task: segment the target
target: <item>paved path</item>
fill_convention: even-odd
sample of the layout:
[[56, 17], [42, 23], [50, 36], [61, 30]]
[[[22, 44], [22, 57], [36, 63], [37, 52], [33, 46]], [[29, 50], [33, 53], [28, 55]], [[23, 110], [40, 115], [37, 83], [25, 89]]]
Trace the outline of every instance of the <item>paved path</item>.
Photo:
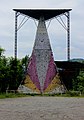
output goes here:
[[84, 98], [71, 98], [55, 97], [26, 97], [24, 98], [12, 98], [4, 99], [0, 99], [0, 120], [84, 120]]

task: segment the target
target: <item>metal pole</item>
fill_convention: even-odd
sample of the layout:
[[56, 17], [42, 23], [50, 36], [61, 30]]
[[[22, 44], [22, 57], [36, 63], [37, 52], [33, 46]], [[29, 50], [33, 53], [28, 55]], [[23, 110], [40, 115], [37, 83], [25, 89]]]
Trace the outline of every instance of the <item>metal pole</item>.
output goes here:
[[15, 13], [15, 59], [17, 59], [17, 10]]
[[67, 59], [69, 62], [70, 58], [70, 14], [68, 10], [67, 15]]

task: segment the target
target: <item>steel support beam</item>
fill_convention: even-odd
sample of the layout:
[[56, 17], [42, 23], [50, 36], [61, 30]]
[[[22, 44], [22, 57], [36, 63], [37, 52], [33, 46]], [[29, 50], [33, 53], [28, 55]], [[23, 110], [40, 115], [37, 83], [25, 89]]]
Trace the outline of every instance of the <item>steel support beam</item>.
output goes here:
[[69, 62], [70, 58], [70, 12], [68, 10], [67, 15], [67, 59]]
[[[67, 50], [66, 53], [67, 55], [66, 56], [67, 56], [67, 59], [69, 61], [70, 60], [70, 12], [69, 11], [64, 14], [66, 17], [67, 18], [67, 25], [64, 23], [64, 21], [62, 20], [61, 16], [57, 16], [60, 17], [60, 20], [59, 19], [57, 19], [57, 17], [56, 18], [58, 22], [59, 22], [62, 26], [67, 31], [67, 47], [66, 48], [67, 48]], [[61, 21], [60, 21], [61, 20]]]
[[15, 15], [15, 54], [14, 52], [15, 56], [15, 59], [17, 59], [17, 19], [18, 15], [17, 14], [18, 12], [16, 10]]
[[[70, 11], [66, 12], [65, 16], [67, 17], [67, 26], [63, 26], [61, 22], [61, 25], [67, 30], [67, 59], [69, 62], [70, 58], [70, 12], [68, 12]], [[17, 28], [17, 19], [20, 13], [18, 14], [17, 10], [15, 13], [15, 54], [14, 52], [15, 56], [15, 59], [17, 59], [17, 32], [19, 28]], [[23, 24], [21, 24], [20, 27], [21, 28]], [[59, 22], [60, 24], [60, 21], [58, 21]], [[57, 20], [58, 20], [58, 19], [57, 18]], [[27, 21], [27, 20], [26, 19], [26, 21]], [[24, 21], [24, 23], [25, 23], [25, 22]]]

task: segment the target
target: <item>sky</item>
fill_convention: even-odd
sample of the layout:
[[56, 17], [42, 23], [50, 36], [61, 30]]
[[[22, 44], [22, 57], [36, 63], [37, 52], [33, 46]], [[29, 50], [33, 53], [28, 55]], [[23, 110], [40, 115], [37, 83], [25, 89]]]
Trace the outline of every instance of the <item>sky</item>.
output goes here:
[[[9, 57], [13, 56], [14, 58], [14, 46], [15, 28], [15, 13], [13, 10], [13, 8], [53, 8], [71, 8], [72, 10], [70, 13], [70, 42], [71, 48], [70, 46], [71, 52], [71, 56], [70, 54], [71, 59], [76, 58], [84, 58], [84, 18], [84, 0], [44, 0], [1, 0], [0, 3], [0, 46], [5, 49], [5, 53], [3, 54], [7, 57]], [[67, 39], [66, 41], [67, 36], [66, 31], [59, 23], [56, 19], [55, 17], [51, 22], [47, 30], [48, 32], [49, 37], [53, 53], [55, 61], [56, 60], [67, 60]], [[22, 27], [18, 32], [18, 58], [22, 58], [26, 55], [31, 55], [34, 43], [36, 33], [37, 25], [36, 27], [35, 22], [33, 19], [29, 19]], [[18, 18], [18, 26], [24, 17], [24, 16], [20, 15]], [[65, 23], [66, 25], [66, 18], [63, 14], [61, 17]], [[48, 26], [48, 23], [50, 22], [46, 22], [46, 26]], [[36, 22], [37, 24], [37, 21]]]

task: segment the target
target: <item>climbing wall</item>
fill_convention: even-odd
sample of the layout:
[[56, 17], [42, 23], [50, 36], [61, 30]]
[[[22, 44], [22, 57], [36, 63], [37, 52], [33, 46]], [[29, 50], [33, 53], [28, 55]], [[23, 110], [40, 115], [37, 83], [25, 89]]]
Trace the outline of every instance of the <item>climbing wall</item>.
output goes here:
[[59, 78], [58, 80], [56, 76], [57, 74], [57, 68], [54, 62], [53, 56], [50, 44], [48, 35], [46, 27], [45, 21], [43, 17], [40, 17], [40, 18], [37, 29], [35, 41], [32, 53], [29, 64], [27, 69], [27, 73], [26, 78], [24, 82], [24, 86], [29, 88], [34, 91], [40, 92], [42, 93], [51, 91], [55, 89], [55, 87], [61, 86], [61, 82]]
[[39, 22], [37, 31], [36, 36], [34, 47], [34, 53], [36, 57], [36, 69], [38, 74], [38, 78], [40, 83], [41, 92], [43, 92], [44, 87], [44, 83], [46, 78], [47, 71], [50, 58], [51, 52], [51, 48], [48, 35], [47, 32], [45, 23], [43, 17], [42, 19], [41, 17]]

